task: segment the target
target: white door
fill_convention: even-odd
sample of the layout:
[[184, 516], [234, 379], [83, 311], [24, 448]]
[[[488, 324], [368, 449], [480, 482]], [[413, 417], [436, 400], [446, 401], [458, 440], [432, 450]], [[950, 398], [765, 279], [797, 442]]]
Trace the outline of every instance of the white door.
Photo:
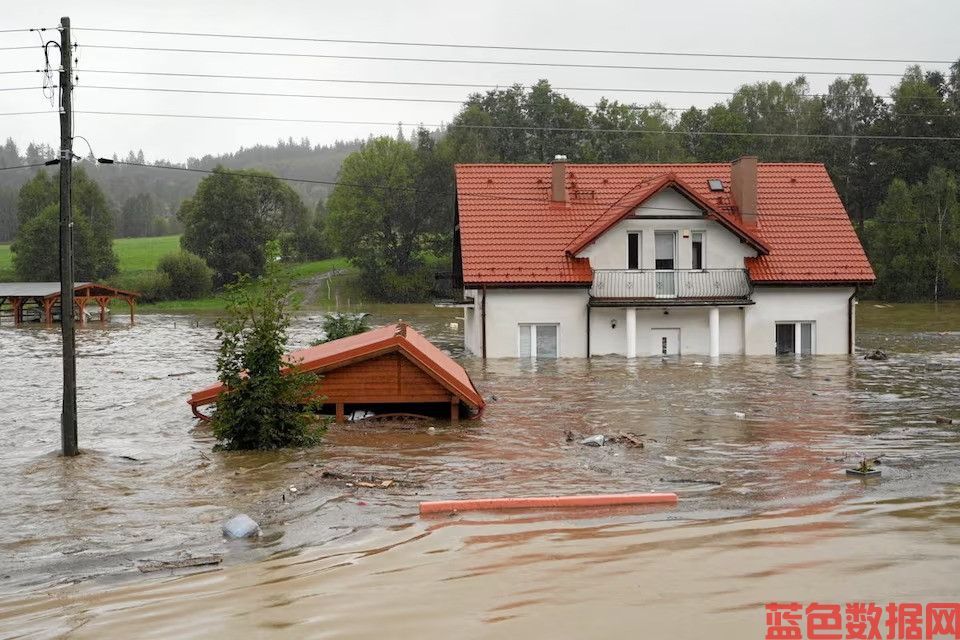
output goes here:
[[672, 356], [680, 354], [680, 328], [655, 328], [651, 330], [651, 344], [650, 351], [651, 355]]
[[518, 355], [522, 358], [558, 358], [558, 324], [519, 324]]
[[676, 249], [676, 232], [655, 232], [655, 258], [656, 280], [656, 297], [676, 297], [676, 263], [675, 259]]

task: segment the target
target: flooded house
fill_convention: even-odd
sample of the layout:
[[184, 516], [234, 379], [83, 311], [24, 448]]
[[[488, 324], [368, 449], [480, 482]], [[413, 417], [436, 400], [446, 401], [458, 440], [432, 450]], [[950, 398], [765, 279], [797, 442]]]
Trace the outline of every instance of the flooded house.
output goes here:
[[[441, 418], [456, 422], [463, 418], [477, 418], [482, 412], [485, 404], [467, 372], [458, 363], [405, 322], [399, 322], [286, 354], [285, 359], [289, 368], [320, 375], [321, 379], [316, 388], [316, 395], [323, 399], [324, 411], [334, 416], [337, 422], [405, 418]], [[222, 394], [230, 392], [222, 383], [216, 383], [193, 393], [187, 401], [196, 417], [206, 421], [211, 417], [201, 412], [201, 407], [215, 405]]]
[[743, 157], [731, 163], [659, 164], [573, 164], [559, 156], [550, 164], [461, 164], [456, 166], [457, 198], [454, 280], [462, 284], [466, 350], [484, 357], [557, 358], [614, 354], [630, 357], [658, 355], [785, 354], [841, 354], [853, 352], [855, 333], [855, 309], [858, 287], [874, 283], [874, 272], [823, 163], [760, 163], [756, 157]]

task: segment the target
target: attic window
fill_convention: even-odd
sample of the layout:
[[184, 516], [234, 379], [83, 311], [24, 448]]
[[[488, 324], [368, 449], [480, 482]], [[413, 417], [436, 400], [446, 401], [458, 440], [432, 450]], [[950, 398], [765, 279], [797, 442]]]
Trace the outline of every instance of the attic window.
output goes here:
[[711, 192], [721, 192], [724, 190], [722, 181], [719, 179], [708, 179], [708, 185]]

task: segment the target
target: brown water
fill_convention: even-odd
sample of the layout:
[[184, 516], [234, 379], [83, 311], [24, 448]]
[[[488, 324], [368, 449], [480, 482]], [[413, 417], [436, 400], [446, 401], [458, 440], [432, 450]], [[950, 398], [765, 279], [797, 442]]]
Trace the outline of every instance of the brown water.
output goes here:
[[[934, 424], [935, 414], [960, 418], [960, 306], [880, 308], [863, 303], [859, 346], [893, 351], [886, 363], [837, 356], [810, 359], [724, 358], [717, 365], [692, 359], [627, 361], [617, 358], [539, 363], [462, 360], [490, 404], [481, 422], [428, 432], [424, 424], [401, 430], [336, 428], [317, 450], [263, 454], [213, 454], [210, 433], [195, 427], [184, 398], [188, 392], [213, 380], [213, 331], [209, 318], [149, 314], [132, 328], [119, 324], [82, 331], [79, 371], [82, 457], [58, 458], [59, 352], [56, 330], [0, 328], [0, 437], [5, 486], [0, 495], [0, 637], [165, 637], [547, 637], [762, 638], [765, 601], [956, 601], [960, 595], [960, 428]], [[678, 506], [571, 512], [482, 513], [423, 519], [415, 511], [423, 498], [665, 490], [681, 494]], [[456, 355], [460, 350], [454, 312], [427, 307], [377, 308], [381, 321], [403, 317]], [[191, 575], [138, 574], [141, 560], [174, 558], [181, 551], [225, 554], [224, 567]], [[644, 435], [645, 449], [591, 448], [565, 442], [565, 430], [586, 434], [629, 431]], [[265, 534], [258, 542], [223, 542], [218, 529], [223, 518], [244, 510], [262, 522]], [[319, 477], [322, 469], [401, 479], [385, 490]], [[863, 481], [842, 474], [862, 455], [881, 456], [882, 479]], [[295, 328], [298, 345], [308, 342], [316, 320], [306, 316]]]

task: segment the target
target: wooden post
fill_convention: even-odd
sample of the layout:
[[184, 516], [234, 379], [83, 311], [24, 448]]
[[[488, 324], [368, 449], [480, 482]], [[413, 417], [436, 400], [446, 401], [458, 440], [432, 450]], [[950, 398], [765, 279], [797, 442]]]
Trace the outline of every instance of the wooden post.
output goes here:
[[338, 402], [336, 405], [336, 422], [341, 424], [346, 422], [344, 411], [344, 403]]
[[22, 322], [22, 316], [23, 298], [11, 298], [14, 320], [14, 325], [20, 325]]
[[455, 396], [451, 396], [450, 406], [450, 419], [451, 423], [456, 424], [459, 422], [459, 416], [460, 400], [458, 396], [454, 395]]
[[99, 319], [101, 323], [106, 322], [106, 306], [109, 301], [109, 298], [104, 296], [100, 296], [96, 298], [96, 300], [99, 306]]
[[129, 297], [125, 300], [127, 300], [129, 306], [130, 312], [130, 323], [134, 325], [135, 304], [135, 300], [133, 297]]
[[52, 297], [43, 299], [44, 317], [44, 322], [48, 325], [52, 325], [53, 321], [53, 306], [56, 299]]
[[77, 314], [77, 318], [81, 326], [85, 324], [85, 308], [89, 299], [85, 296], [81, 296], [76, 298], [75, 306]]

